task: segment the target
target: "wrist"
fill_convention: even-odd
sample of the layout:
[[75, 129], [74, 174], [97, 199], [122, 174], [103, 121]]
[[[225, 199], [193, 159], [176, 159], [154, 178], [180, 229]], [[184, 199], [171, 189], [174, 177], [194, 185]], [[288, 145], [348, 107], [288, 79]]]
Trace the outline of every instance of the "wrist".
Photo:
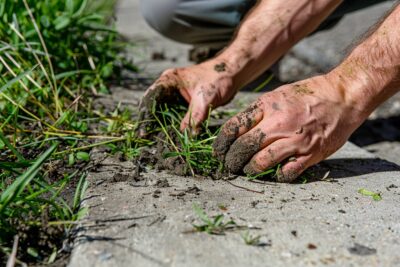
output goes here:
[[362, 53], [363, 57], [357, 57], [354, 52], [336, 68], [326, 75], [331, 82], [342, 95], [347, 104], [350, 105], [359, 111], [365, 119], [382, 103], [396, 92], [397, 88], [393, 83], [395, 80], [396, 74], [390, 71], [384, 69], [378, 66], [374, 66], [366, 63], [363, 59], [366, 53]]

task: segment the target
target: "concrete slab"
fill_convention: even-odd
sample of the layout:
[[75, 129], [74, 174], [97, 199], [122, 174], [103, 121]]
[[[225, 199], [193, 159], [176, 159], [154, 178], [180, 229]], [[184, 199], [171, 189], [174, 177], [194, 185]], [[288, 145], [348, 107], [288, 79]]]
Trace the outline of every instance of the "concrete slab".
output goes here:
[[[241, 177], [231, 181], [213, 180], [197, 177], [182, 177], [151, 171], [143, 174], [143, 179], [134, 180], [135, 164], [128, 161], [122, 162], [116, 157], [108, 157], [99, 150], [91, 156], [94, 162], [103, 161], [87, 176], [90, 186], [84, 203], [89, 209], [89, 215], [81, 223], [69, 267], [90, 266], [281, 266], [400, 266], [400, 230], [400, 168], [396, 165], [377, 158], [372, 154], [347, 142], [341, 150], [312, 170], [314, 177], [308, 184], [253, 183]], [[193, 203], [197, 203], [211, 216], [222, 214], [244, 227], [248, 227], [251, 235], [260, 235], [263, 246], [258, 247], [246, 245], [242, 236], [247, 230], [237, 229], [218, 236], [193, 232], [192, 224], [200, 222], [192, 207]], [[120, 90], [113, 95], [115, 101], [122, 97], [127, 103], [134, 103], [140, 95]], [[357, 192], [362, 188], [381, 193], [382, 201], [376, 201]], [[241, 94], [232, 105], [243, 105], [255, 98], [258, 94]], [[317, 179], [326, 177], [322, 182]]]
[[[195, 177], [182, 177], [150, 171], [144, 174], [142, 180], [134, 180], [135, 163], [121, 162], [118, 158], [107, 157], [99, 151], [93, 154], [91, 158], [104, 160], [88, 177], [90, 185], [84, 204], [89, 208], [89, 215], [81, 223], [69, 266], [231, 266], [400, 266], [400, 168], [396, 165], [377, 158], [372, 154], [347, 142], [342, 149], [312, 170], [314, 177], [310, 183], [302, 184], [253, 183], [241, 177], [229, 182], [221, 180], [217, 181]], [[127, 35], [136, 39], [138, 46], [133, 52], [136, 60], [146, 71], [145, 75], [155, 76], [165, 68], [190, 64], [185, 60], [188, 46], [178, 45], [163, 38], [149, 28], [141, 18], [138, 9], [138, 0], [122, 0], [118, 9], [118, 27]], [[260, 235], [263, 246], [256, 247], [246, 245], [241, 235], [248, 230], [237, 229], [218, 236], [192, 232], [192, 223], [200, 223], [191, 206], [196, 202], [210, 215], [224, 214], [227, 220], [231, 218], [239, 225], [248, 227], [252, 236]], [[304, 41], [314, 49], [325, 53], [323, 63], [335, 64], [343, 47], [342, 41], [354, 38], [354, 27], [343, 26], [347, 37], [327, 33], [332, 39], [324, 43]], [[125, 105], [136, 105], [139, 94], [130, 99], [125, 92], [118, 91], [109, 102], [122, 100]], [[382, 194], [382, 201], [376, 201], [357, 192], [361, 187]], [[377, 18], [388, 6], [380, 6], [367, 11], [368, 18]], [[237, 97], [238, 101], [231, 105], [242, 106], [256, 96], [245, 94]], [[153, 52], [163, 52], [168, 60], [149, 62]], [[310, 75], [315, 69], [311, 69], [299, 75]], [[367, 27], [365, 20], [361, 20], [361, 27]], [[322, 182], [317, 178], [325, 178]], [[357, 22], [360, 18], [351, 21]]]
[[[82, 222], [81, 231], [71, 258], [70, 267], [87, 266], [319, 266], [400, 266], [400, 230], [400, 169], [395, 165], [381, 160], [348, 142], [341, 150], [315, 170], [330, 170], [329, 178], [333, 178], [335, 182], [319, 181], [303, 184], [252, 183], [241, 177], [231, 182], [189, 177], [180, 177], [163, 173], [151, 172], [144, 174], [145, 182], [135, 182], [130, 176], [135, 166], [130, 163], [118, 163], [119, 168], [115, 168], [115, 158], [105, 161], [101, 171], [89, 175], [90, 188], [85, 203], [90, 209], [89, 216]], [[251, 235], [260, 235], [265, 247], [246, 246], [241, 237], [245, 230], [232, 231], [220, 236], [214, 236], [203, 233], [192, 233], [192, 223], [200, 223], [192, 209], [193, 203], [198, 203], [210, 215], [222, 214], [243, 226], [257, 229], [250, 230]], [[382, 200], [377, 202], [356, 192], [361, 188], [381, 192]], [[118, 176], [123, 172], [127, 176]], [[121, 180], [115, 177], [126, 177]]]

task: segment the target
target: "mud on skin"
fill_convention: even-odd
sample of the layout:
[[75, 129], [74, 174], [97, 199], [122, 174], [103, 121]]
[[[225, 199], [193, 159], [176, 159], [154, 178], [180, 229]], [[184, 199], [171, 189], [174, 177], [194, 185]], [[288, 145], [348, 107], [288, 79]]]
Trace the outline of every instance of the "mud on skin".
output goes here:
[[255, 123], [254, 118], [255, 113], [258, 111], [258, 101], [249, 107], [244, 111], [237, 116], [238, 122], [229, 121], [225, 124], [221, 130], [220, 134], [219, 134], [214, 142], [213, 146], [214, 154], [219, 160], [224, 161], [227, 153], [231, 146], [238, 137], [240, 128], [243, 127], [247, 130], [249, 130], [253, 127]]
[[217, 72], [222, 72], [226, 71], [226, 64], [223, 62], [219, 64], [217, 64], [214, 66], [214, 70]]
[[260, 131], [262, 130], [257, 130], [254, 135], [240, 139], [239, 139], [233, 143], [225, 157], [225, 166], [229, 172], [233, 173], [237, 173], [241, 172], [243, 168], [249, 161], [260, 149], [264, 139], [267, 135], [264, 133]]
[[150, 128], [152, 123], [150, 121], [153, 116], [152, 112], [153, 108], [156, 103], [173, 103], [177, 105], [187, 105], [186, 101], [183, 98], [180, 94], [178, 89], [175, 87], [170, 87], [160, 84], [153, 89], [149, 90], [147, 94], [142, 98], [139, 108], [139, 130], [138, 128], [139, 136], [143, 137], [147, 135], [147, 129]]

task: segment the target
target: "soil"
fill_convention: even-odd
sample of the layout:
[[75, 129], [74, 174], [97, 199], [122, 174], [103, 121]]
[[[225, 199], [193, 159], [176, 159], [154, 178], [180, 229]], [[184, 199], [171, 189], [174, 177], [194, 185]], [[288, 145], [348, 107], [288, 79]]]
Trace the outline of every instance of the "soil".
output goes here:
[[256, 121], [254, 120], [255, 114], [259, 110], [256, 102], [237, 116], [238, 120], [237, 122], [228, 121], [215, 141], [213, 146], [216, 156], [222, 161], [224, 161], [226, 167], [229, 172], [236, 174], [241, 172], [243, 168], [255, 153], [260, 150], [260, 145], [265, 137], [265, 134], [259, 131], [254, 134], [257, 135], [245, 138], [239, 138], [237, 142], [234, 143], [239, 133], [239, 128], [251, 129], [254, 125]]
[[59, 249], [62, 245], [65, 235], [65, 231], [63, 226], [59, 225], [47, 225], [48, 217], [47, 213], [43, 213], [42, 220], [43, 220], [42, 225], [32, 225], [27, 222], [34, 221], [38, 219], [30, 215], [25, 222], [15, 219], [9, 220], [8, 222], [17, 232], [18, 237], [19, 235], [18, 259], [26, 263], [30, 263], [37, 262], [37, 259], [31, 256], [27, 252], [29, 248], [35, 248], [38, 253], [42, 258], [40, 259], [45, 260], [52, 253], [54, 249]]
[[223, 62], [219, 64], [217, 64], [214, 66], [214, 70], [217, 72], [225, 72], [226, 70], [226, 64]]
[[178, 88], [174, 87], [169, 87], [162, 85], [158, 85], [153, 89], [148, 91], [146, 95], [142, 98], [139, 109], [139, 114], [138, 118], [141, 123], [139, 131], [139, 136], [146, 136], [149, 128], [151, 130], [151, 124], [148, 119], [151, 119], [153, 115], [150, 113], [153, 109], [155, 103], [174, 103], [174, 105], [187, 105], [186, 101], [183, 98], [179, 93]]
[[[13, 235], [18, 235], [19, 241], [17, 259], [26, 263], [30, 266], [41, 266], [40, 261], [46, 261], [52, 253], [54, 249], [58, 249], [57, 258], [55, 262], [47, 266], [65, 266], [70, 251], [67, 250], [65, 245], [71, 242], [70, 237], [67, 233], [64, 225], [49, 225], [48, 222], [53, 220], [48, 209], [43, 211], [41, 218], [35, 217], [33, 213], [29, 213], [22, 219], [11, 218], [5, 221], [5, 224], [16, 231], [11, 233], [0, 233], [3, 235], [7, 235], [6, 240], [10, 240], [10, 244], [2, 244], [5, 246], [12, 247], [13, 239]], [[67, 173], [71, 173], [77, 169], [82, 169], [86, 167], [87, 163], [82, 161], [77, 161], [73, 167], [68, 167], [64, 160], [53, 160], [43, 165], [44, 172], [47, 172], [46, 182], [50, 184], [56, 183]], [[79, 177], [75, 176], [68, 182], [68, 186], [61, 192], [59, 197], [69, 204], [73, 201], [75, 190]], [[42, 150], [38, 149], [33, 149], [27, 150], [23, 149], [21, 151], [26, 159], [33, 159], [38, 157]], [[29, 247], [35, 249], [40, 258], [35, 258], [27, 253]], [[0, 263], [5, 265], [8, 259], [4, 254], [0, 253]], [[61, 147], [68, 144], [60, 143], [61, 150], [66, 149]], [[11, 184], [11, 179], [4, 182]], [[40, 225], [33, 224], [39, 220]], [[43, 198], [47, 198], [44, 194]]]
[[260, 150], [260, 146], [263, 142], [262, 140], [266, 137], [265, 133], [260, 131], [256, 131], [254, 136], [249, 136], [242, 138], [238, 139], [231, 147], [225, 158], [225, 166], [229, 172], [236, 174], [242, 172], [243, 168], [249, 161], [253, 156], [255, 154]]
[[[182, 156], [176, 156], [166, 157], [167, 154], [175, 152], [175, 148], [164, 140], [168, 140], [164, 132], [160, 132], [153, 138], [157, 141], [156, 145], [151, 148], [147, 148], [143, 149], [138, 161], [139, 161], [139, 165], [144, 166], [142, 165], [153, 166], [157, 170], [165, 170], [169, 173], [181, 176], [189, 176], [193, 175], [192, 171], [196, 174], [200, 175], [204, 175], [204, 170], [192, 166], [193, 169], [191, 169], [185, 160]], [[169, 137], [173, 140], [177, 147], [180, 148], [180, 145], [174, 130], [170, 129], [168, 132]], [[211, 177], [213, 178], [219, 178], [218, 172], [216, 166], [215, 173], [217, 173]]]

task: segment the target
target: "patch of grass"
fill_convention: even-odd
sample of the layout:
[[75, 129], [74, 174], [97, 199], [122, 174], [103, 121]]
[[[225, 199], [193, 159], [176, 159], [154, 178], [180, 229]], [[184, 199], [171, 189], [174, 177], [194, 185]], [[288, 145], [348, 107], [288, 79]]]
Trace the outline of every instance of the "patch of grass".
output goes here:
[[196, 204], [193, 204], [193, 209], [195, 213], [203, 223], [204, 224], [197, 225], [193, 224], [193, 226], [197, 232], [205, 232], [209, 234], [219, 235], [223, 235], [224, 234], [226, 230], [234, 228], [238, 225], [232, 220], [224, 221], [224, 215], [222, 214], [217, 215], [211, 218], [205, 213], [205, 211]]
[[162, 155], [166, 158], [173, 157], [180, 157], [186, 165], [191, 175], [215, 176], [215, 174], [221, 171], [224, 165], [218, 159], [213, 156], [213, 150], [212, 145], [219, 131], [219, 129], [212, 131], [209, 126], [210, 118], [207, 119], [203, 125], [202, 130], [199, 134], [193, 135], [186, 128], [182, 133], [179, 129], [180, 123], [186, 111], [184, 107], [174, 107], [172, 108], [167, 105], [160, 106], [160, 110], [153, 113], [158, 126], [157, 131], [161, 131], [166, 137], [165, 144], [171, 147], [171, 151]]
[[375, 201], [379, 201], [382, 200], [382, 197], [380, 193], [373, 192], [363, 188], [362, 188], [358, 190], [358, 194], [359, 193], [364, 196], [368, 196], [373, 197], [371, 198]]
[[[18, 236], [20, 245], [18, 249], [19, 259], [25, 261], [30, 262], [34, 261], [45, 262], [54, 261], [63, 239], [71, 228], [71, 222], [79, 219], [86, 214], [86, 208], [82, 208], [80, 204], [88, 184], [85, 180], [86, 174], [82, 173], [77, 186], [72, 203], [68, 203], [61, 197], [61, 193], [73, 178], [78, 175], [78, 170], [60, 179], [56, 180], [51, 175], [48, 164], [51, 157], [59, 145], [55, 143], [36, 159], [27, 162], [19, 161], [11, 165], [6, 162], [0, 162], [0, 168], [4, 170], [0, 175], [0, 187], [1, 191], [0, 202], [0, 249], [7, 255], [11, 253], [11, 242], [14, 236]], [[17, 175], [15, 179], [12, 178]], [[29, 167], [23, 168], [28, 165]]]
[[[85, 210], [79, 206], [87, 185], [83, 168], [90, 159], [90, 150], [97, 146], [114, 146], [115, 150], [131, 155], [137, 153], [138, 148], [149, 141], [136, 138], [132, 133], [135, 126], [125, 111], [121, 112], [119, 108], [112, 114], [93, 110], [92, 96], [108, 92], [108, 84], [117, 80], [122, 69], [136, 70], [134, 66], [126, 60], [122, 52], [126, 44], [115, 30], [112, 21], [112, 14], [116, 0], [65, 0], [42, 1], [30, 0], [6, 0], [0, 2], [0, 184], [0, 252], [6, 256], [10, 253], [14, 235], [18, 235], [19, 243], [17, 260], [43, 263], [55, 260], [58, 253], [62, 251], [62, 240], [66, 238], [73, 222], [85, 215]], [[73, 198], [67, 196], [70, 187], [76, 187]], [[97, 125], [105, 125], [106, 130], [103, 129]], [[4, 257], [0, 257], [0, 262], [4, 263]]]

